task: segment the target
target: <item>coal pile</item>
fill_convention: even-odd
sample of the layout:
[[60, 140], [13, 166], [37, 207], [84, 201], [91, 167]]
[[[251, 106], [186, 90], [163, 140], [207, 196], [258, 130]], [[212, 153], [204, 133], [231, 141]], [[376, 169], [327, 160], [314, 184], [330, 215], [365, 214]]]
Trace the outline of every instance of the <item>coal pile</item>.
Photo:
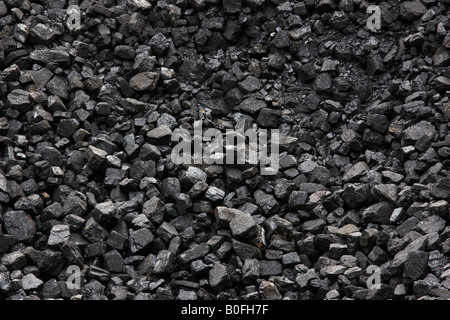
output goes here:
[[[450, 299], [450, 131], [450, 0], [395, 1], [329, 0], [281, 1], [277, 0], [3, 0], [0, 7], [0, 299], [58, 299], [121, 300], [173, 299], [184, 300], [259, 300], [274, 299], [299, 300]], [[172, 158], [173, 134], [181, 129], [193, 132], [195, 122], [226, 134], [227, 130], [279, 130], [279, 167], [274, 174], [262, 174], [260, 164], [175, 163]], [[379, 6], [381, 28], [367, 28], [368, 6]], [[74, 17], [78, 13], [79, 27], [68, 24]]]

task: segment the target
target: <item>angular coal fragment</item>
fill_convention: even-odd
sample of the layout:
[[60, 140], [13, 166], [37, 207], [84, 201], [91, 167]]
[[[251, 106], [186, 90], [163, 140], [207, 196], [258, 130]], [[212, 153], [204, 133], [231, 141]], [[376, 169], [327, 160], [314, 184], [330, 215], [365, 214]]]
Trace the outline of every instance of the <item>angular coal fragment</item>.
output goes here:
[[406, 1], [401, 3], [400, 8], [399, 14], [399, 18], [406, 21], [413, 21], [420, 18], [421, 17], [425, 14], [427, 10], [423, 3], [420, 1]]
[[30, 29], [29, 39], [32, 43], [37, 44], [41, 44], [45, 45], [51, 43], [55, 37], [55, 33], [53, 29], [41, 23], [39, 23]]
[[149, 131], [148, 131], [146, 136], [151, 144], [159, 145], [168, 144], [170, 143], [171, 139], [172, 131], [169, 127], [165, 126], [161, 126]]
[[29, 97], [29, 93], [26, 91], [21, 89], [17, 89], [10, 92], [7, 96], [7, 102], [10, 107], [18, 110], [24, 112], [31, 110], [32, 104], [32, 103]]
[[132, 89], [136, 91], [147, 91], [149, 92], [155, 90], [157, 82], [158, 82], [159, 78], [159, 74], [155, 72], [146, 71], [146, 72], [139, 73], [130, 79], [130, 80], [129, 84]]
[[107, 152], [103, 150], [93, 146], [89, 146], [87, 150], [86, 151], [86, 159], [91, 167], [95, 169], [99, 169], [103, 164], [108, 154]]
[[278, 128], [281, 118], [281, 112], [282, 111], [269, 108], [262, 108], [256, 120], [257, 124], [265, 128]]
[[256, 113], [267, 106], [266, 102], [264, 100], [256, 99], [251, 97], [242, 101], [239, 105], [239, 110], [244, 111], [242, 112], [248, 113], [252, 115]]
[[146, 252], [148, 250], [149, 246], [153, 241], [154, 237], [151, 231], [143, 228], [136, 231], [131, 232], [129, 238], [129, 243], [130, 249], [133, 254], [142, 252]]
[[269, 194], [267, 194], [261, 190], [257, 190], [254, 194], [256, 204], [263, 210], [266, 215], [268, 215], [274, 213], [279, 209], [280, 205], [273, 195]]
[[20, 210], [18, 211], [10, 211], [6, 212], [3, 216], [3, 221], [6, 232], [10, 235], [14, 237], [17, 241], [24, 242], [33, 242], [36, 232], [36, 224], [32, 217], [24, 211]]
[[218, 262], [216, 262], [211, 270], [210, 269], [209, 276], [209, 284], [211, 287], [213, 291], [217, 292], [221, 291], [224, 287], [228, 286], [231, 284], [230, 279], [227, 268], [226, 266]]
[[408, 252], [404, 268], [403, 277], [408, 278], [414, 281], [419, 279], [427, 272], [428, 266], [429, 252], [419, 251]]
[[10, 270], [19, 270], [24, 267], [27, 263], [26, 256], [22, 253], [18, 251], [16, 251], [11, 253], [3, 255], [0, 260], [2, 264], [3, 265]]
[[198, 259], [202, 258], [208, 254], [210, 250], [210, 248], [207, 244], [203, 243], [197, 245], [192, 248], [187, 250], [179, 255], [177, 257], [175, 261], [181, 265], [186, 264]]
[[98, 223], [92, 217], [88, 219], [83, 227], [81, 232], [84, 237], [91, 242], [99, 242], [105, 240], [108, 236], [109, 233]]
[[125, 264], [124, 265], [124, 260], [118, 251], [114, 249], [110, 251], [103, 255], [103, 262], [105, 269], [109, 271], [109, 272], [116, 273], [122, 272]]
[[70, 229], [68, 225], [64, 225], [60, 224], [61, 225], [56, 225], [52, 227], [48, 240], [47, 245], [50, 246], [59, 246], [63, 244], [65, 242], [69, 240], [70, 236]]
[[238, 215], [233, 219], [230, 221], [229, 226], [234, 237], [238, 239], [245, 239], [250, 237], [255, 234], [257, 230], [257, 226], [252, 216], [243, 213]]

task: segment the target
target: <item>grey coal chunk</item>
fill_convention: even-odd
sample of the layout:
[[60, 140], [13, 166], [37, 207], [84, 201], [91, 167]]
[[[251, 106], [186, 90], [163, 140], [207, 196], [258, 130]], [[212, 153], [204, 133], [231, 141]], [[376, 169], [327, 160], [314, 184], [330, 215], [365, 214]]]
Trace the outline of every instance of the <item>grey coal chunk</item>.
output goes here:
[[280, 217], [277, 215], [273, 215], [265, 221], [262, 224], [267, 232], [267, 237], [269, 238], [274, 234], [275, 234], [281, 237], [281, 238], [290, 240], [292, 238], [294, 229], [293, 226], [292, 222]]
[[26, 257], [22, 252], [18, 251], [14, 251], [14, 252], [8, 254], [4, 254], [1, 258], [1, 263], [10, 270], [19, 270], [24, 267], [27, 263]]
[[385, 72], [386, 70], [383, 60], [378, 54], [371, 54], [367, 59], [367, 64], [366, 73], [370, 76], [371, 76]]
[[261, 250], [257, 247], [251, 245], [237, 240], [236, 239], [232, 239], [232, 244], [234, 252], [244, 261], [246, 259], [260, 259], [262, 256]]
[[280, 275], [282, 272], [283, 268], [281, 263], [277, 261], [273, 260], [271, 261], [261, 260], [263, 261], [259, 261], [259, 272], [261, 277], [263, 277], [275, 275]]
[[55, 37], [55, 33], [53, 29], [41, 23], [38, 23], [38, 24], [31, 28], [30, 31], [29, 35], [29, 39], [32, 43], [42, 45], [50, 44], [54, 39]]
[[424, 219], [417, 224], [413, 229], [423, 234], [439, 233], [443, 231], [446, 225], [446, 221], [441, 217], [436, 215], [432, 215]]
[[263, 210], [266, 215], [272, 214], [277, 212], [280, 206], [279, 202], [278, 202], [272, 194], [268, 194], [261, 190], [257, 190], [254, 194], [256, 204]]
[[65, 215], [69, 214], [73, 214], [82, 216], [85, 212], [87, 208], [87, 201], [86, 201], [75, 195], [70, 194], [66, 199], [65, 198], [63, 209], [63, 214]]
[[47, 90], [52, 94], [56, 96], [57, 96], [63, 100], [67, 100], [69, 97], [69, 91], [68, 82], [65, 77], [58, 76], [54, 76], [46, 85]]
[[324, 220], [320, 219], [312, 219], [314, 220], [309, 220], [304, 222], [302, 226], [302, 230], [306, 232], [309, 232], [313, 234], [317, 234], [321, 232], [326, 225], [326, 223]]
[[300, 257], [299, 256], [297, 252], [289, 252], [291, 253], [287, 253], [282, 256], [282, 263], [283, 265], [288, 267], [296, 265], [301, 263]]
[[86, 222], [82, 229], [82, 234], [85, 238], [91, 242], [97, 242], [105, 240], [108, 236], [109, 234], [106, 229], [105, 229], [97, 222], [91, 216]]
[[0, 172], [0, 191], [7, 193], [9, 193], [8, 182], [8, 181], [4, 174]]
[[276, 48], [285, 48], [289, 46], [290, 45], [290, 41], [289, 34], [288, 32], [284, 30], [280, 30], [275, 36], [271, 42]]
[[420, 1], [416, 0], [417, 1], [408, 1], [402, 2], [400, 6], [399, 17], [401, 20], [408, 21], [413, 21], [418, 19], [422, 17], [427, 11], [427, 10], [424, 4]]
[[238, 107], [240, 108], [238, 109], [246, 113], [253, 115], [255, 114], [262, 109], [267, 107], [267, 103], [263, 100], [250, 97], [251, 98], [247, 98], [240, 103]]
[[72, 264], [79, 265], [77, 266], [82, 267], [84, 263], [84, 259], [82, 254], [76, 244], [70, 241], [64, 243], [61, 247], [61, 251], [65, 258]]
[[362, 217], [363, 221], [381, 224], [386, 224], [386, 225], [390, 223], [390, 217], [394, 209], [389, 202], [380, 202], [370, 206], [363, 211]]
[[450, 195], [450, 178], [440, 178], [439, 180], [432, 185], [432, 188], [430, 194], [434, 197], [440, 199], [447, 199]]
[[30, 99], [29, 94], [27, 91], [20, 89], [16, 89], [12, 91], [7, 95], [7, 101], [8, 105], [17, 110], [25, 112], [31, 110], [32, 104], [31, 100]]
[[[390, 257], [388, 253], [378, 246], [376, 245], [369, 254], [368, 257], [373, 263], [377, 265], [381, 265], [386, 262], [390, 260]], [[330, 252], [331, 250], [331, 245], [330, 247]]]
[[243, 90], [243, 91], [247, 93], [251, 93], [259, 90], [262, 89], [263, 86], [260, 80], [254, 76], [248, 76], [245, 80], [239, 83], [239, 88]]
[[64, 258], [61, 252], [48, 249], [42, 250], [42, 251], [34, 249], [33, 247], [28, 247], [23, 251], [27, 259], [27, 263], [31, 264], [36, 266], [40, 272], [45, 273], [54, 274], [55, 271], [59, 273], [61, 266], [64, 262]]
[[176, 206], [179, 214], [183, 214], [186, 213], [186, 210], [192, 207], [192, 201], [190, 197], [186, 194], [184, 193], [180, 193], [177, 198], [176, 202]]
[[142, 72], [137, 74], [130, 79], [129, 84], [132, 89], [136, 91], [145, 91], [150, 92], [154, 90], [155, 90], [157, 84], [159, 79], [159, 73], [148, 71], [144, 72]]
[[262, 108], [256, 120], [257, 124], [265, 128], [271, 128], [275, 129], [279, 126], [281, 119], [281, 112], [282, 111], [269, 108]]
[[55, 166], [62, 166], [64, 162], [64, 158], [58, 150], [52, 146], [44, 143], [39, 143], [36, 148], [36, 153], [40, 154], [44, 160], [48, 161], [50, 165]]
[[242, 8], [242, 0], [223, 0], [223, 4], [224, 12], [230, 14], [240, 13]]
[[389, 120], [386, 115], [378, 114], [369, 114], [366, 121], [367, 125], [374, 131], [378, 132], [379, 133], [385, 133], [387, 130], [389, 126]]
[[90, 166], [94, 169], [99, 169], [103, 164], [108, 154], [106, 151], [101, 149], [94, 146], [89, 146], [85, 153], [86, 159], [88, 162], [89, 166]]
[[246, 259], [242, 268], [242, 279], [245, 284], [251, 284], [255, 282], [260, 276], [259, 267], [259, 261], [256, 259]]
[[216, 31], [220, 31], [223, 30], [225, 21], [226, 20], [222, 17], [207, 17], [202, 20], [201, 25], [202, 28], [208, 29]]
[[145, 25], [145, 19], [143, 15], [138, 12], [133, 12], [128, 23], [128, 33], [136, 35], [140, 35]]
[[353, 130], [351, 129], [344, 129], [341, 135], [341, 139], [354, 151], [357, 152], [361, 151], [361, 150], [363, 146], [361, 140], [361, 136]]
[[164, 214], [163, 207], [164, 203], [157, 197], [155, 196], [150, 199], [144, 203], [142, 210], [142, 212], [148, 219], [154, 223], [158, 224], [158, 225], [162, 223]]
[[297, 67], [297, 72], [299, 77], [302, 82], [309, 82], [313, 81], [316, 77], [317, 76], [314, 64], [313, 62], [309, 62]]
[[151, 231], [147, 229], [139, 229], [139, 230], [131, 232], [129, 237], [130, 249], [133, 254], [135, 253], [144, 252], [148, 249], [150, 245], [153, 241], [154, 237]]
[[158, 145], [169, 144], [171, 140], [172, 130], [167, 126], [161, 126], [156, 128], [155, 128], [147, 132], [147, 136], [148, 140], [151, 144]]
[[341, 196], [347, 206], [354, 208], [362, 204], [368, 202], [371, 198], [371, 194], [369, 185], [354, 183], [356, 184], [346, 184], [343, 191]]
[[173, 262], [175, 257], [174, 257], [173, 253], [167, 250], [161, 250], [158, 254], [156, 258], [156, 261], [154, 267], [154, 273], [158, 275], [163, 274], [170, 273], [172, 270], [174, 266]]
[[237, 216], [245, 214], [243, 212], [237, 209], [225, 207], [223, 206], [217, 206], [215, 210], [215, 217], [219, 227], [222, 228], [228, 228], [231, 221], [237, 217]]
[[78, 129], [80, 125], [79, 121], [75, 119], [62, 119], [59, 123], [57, 129], [56, 128], [56, 133], [62, 137], [69, 138], [71, 138]]
[[85, 164], [86, 164], [86, 157], [85, 157], [83, 152], [78, 150], [73, 150], [68, 153], [68, 165], [70, 169], [77, 173], [81, 173]]
[[257, 229], [257, 226], [252, 216], [244, 213], [239, 215], [232, 220], [231, 221], [229, 225], [232, 233], [235, 238], [240, 239], [244, 239], [248, 238], [252, 236], [256, 233]]
[[321, 73], [319, 74], [318, 74], [314, 81], [314, 87], [317, 93], [324, 93], [329, 92], [332, 86], [332, 80], [331, 76], [327, 73]]
[[205, 193], [205, 198], [213, 202], [217, 202], [221, 200], [225, 197], [225, 191], [217, 187], [213, 186], [209, 186]]
[[191, 291], [182, 289], [181, 288], [176, 298], [176, 300], [180, 300], [184, 301], [189, 300], [197, 300], [197, 294], [195, 291]]
[[44, 284], [42, 288], [41, 293], [43, 299], [57, 299], [61, 297], [61, 289], [60, 285], [56, 279], [51, 279], [44, 283]]
[[85, 300], [107, 300], [107, 297], [103, 294], [105, 294], [105, 286], [101, 284], [98, 280], [94, 279], [89, 282], [81, 287], [81, 294]]
[[187, 264], [195, 260], [201, 259], [202, 258], [208, 254], [210, 250], [210, 248], [207, 244], [203, 243], [197, 245], [190, 249], [189, 249], [177, 256], [176, 261], [178, 263], [182, 265]]
[[392, 202], [390, 203], [395, 203], [395, 202], [397, 198], [398, 192], [397, 193], [398, 186], [394, 184], [381, 184], [374, 186], [371, 190], [371, 192], [376, 199], [381, 201], [386, 200]]
[[[438, 67], [441, 66], [446, 66], [450, 64], [450, 54], [448, 48], [447, 48], [443, 46], [441, 47], [439, 47], [435, 52], [432, 57], [434, 66]], [[439, 77], [441, 77], [445, 79], [445, 77], [441, 76]], [[435, 79], [438, 81], [442, 81], [443, 80], [439, 80]]]
[[189, 166], [187, 169], [180, 174], [179, 178], [181, 186], [183, 189], [188, 190], [194, 186], [197, 182], [206, 182], [207, 180], [207, 176], [206, 172], [199, 168], [194, 166]]
[[105, 174], [104, 185], [107, 186], [117, 186], [122, 180], [126, 178], [127, 172], [124, 170], [119, 169], [115, 168], [107, 168]]
[[170, 243], [170, 242], [174, 237], [178, 236], [178, 233], [175, 227], [169, 223], [168, 223], [164, 221], [161, 225], [156, 231], [156, 234], [162, 238], [165, 242]]
[[107, 244], [103, 241], [99, 242], [95, 242], [87, 245], [84, 250], [84, 257], [87, 259], [94, 257], [100, 256], [107, 252]]
[[436, 128], [430, 122], [423, 120], [418, 123], [413, 125], [409, 127], [403, 131], [402, 140], [402, 144], [405, 145], [412, 144], [416, 143], [419, 139], [425, 136], [432, 140], [436, 134]]
[[32, 273], [25, 275], [21, 280], [23, 290], [27, 291], [31, 290], [35, 290], [41, 287], [44, 283], [41, 279], [38, 278]]
[[281, 300], [283, 296], [282, 295], [277, 287], [273, 282], [264, 280], [260, 282], [259, 288], [259, 292], [263, 300]]
[[[38, 49], [31, 52], [29, 57], [34, 61], [45, 65], [51, 62], [60, 64], [64, 65], [68, 65], [70, 62], [70, 57], [69, 53], [63, 50], [59, 49], [52, 50], [46, 49]], [[44, 68], [42, 68], [48, 72], [49, 70], [45, 68]]]
[[65, 242], [69, 240], [70, 236], [70, 229], [68, 225], [59, 224], [52, 227], [49, 237], [47, 242], [48, 246], [59, 246], [63, 244]]
[[369, 166], [364, 162], [360, 161], [355, 164], [349, 169], [347, 170], [343, 176], [343, 181], [348, 182], [356, 182], [370, 170]]
[[161, 194], [165, 197], [163, 198], [169, 199], [176, 200], [181, 192], [181, 184], [179, 179], [174, 177], [168, 177], [163, 180], [161, 184]]
[[0, 254], [6, 253], [10, 248], [11, 247], [17, 242], [16, 238], [11, 235], [2, 233], [1, 235], [0, 233]]
[[157, 162], [161, 157], [161, 153], [157, 147], [149, 143], [145, 143], [144, 145], [140, 147], [139, 153], [139, 157], [141, 160], [146, 161], [151, 160]]
[[429, 253], [422, 251], [414, 251], [408, 253], [404, 267], [403, 277], [408, 278], [415, 281], [419, 279], [427, 273], [428, 267]]
[[168, 50], [170, 46], [170, 42], [161, 32], [157, 33], [150, 39], [149, 44], [151, 47], [153, 55], [154, 54], [157, 56], [163, 56]]
[[128, 246], [129, 240], [128, 242], [128, 237], [127, 237], [120, 233], [114, 230], [110, 232], [110, 233], [107, 240], [107, 244], [116, 249], [120, 251], [126, 249]]
[[219, 292], [225, 287], [231, 285], [230, 278], [228, 271], [226, 266], [218, 262], [216, 262], [211, 270], [210, 269], [209, 276], [209, 284], [213, 290], [213, 291], [218, 292]]
[[125, 265], [124, 260], [120, 254], [117, 250], [113, 249], [103, 255], [103, 260], [104, 268], [110, 272], [113, 273], [117, 273], [122, 272]]
[[116, 212], [116, 210], [115, 206], [113, 202], [109, 200], [109, 201], [102, 202], [95, 205], [94, 209], [90, 212], [90, 216], [94, 218], [97, 222], [102, 223], [100, 224], [106, 223], [112, 220]]
[[6, 232], [10, 235], [14, 237], [17, 241], [24, 242], [33, 242], [36, 232], [36, 224], [32, 217], [25, 211], [20, 210], [18, 211], [10, 211], [5, 213], [3, 217], [3, 221]]

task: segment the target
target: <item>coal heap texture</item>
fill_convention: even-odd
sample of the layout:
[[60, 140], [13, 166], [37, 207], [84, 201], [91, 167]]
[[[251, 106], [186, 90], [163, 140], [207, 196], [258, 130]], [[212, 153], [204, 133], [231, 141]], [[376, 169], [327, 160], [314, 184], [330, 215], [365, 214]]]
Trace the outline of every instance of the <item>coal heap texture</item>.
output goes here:
[[[450, 161], [450, 101], [450, 0], [381, 1], [349, 0], [311, 0], [287, 2], [280, 0], [0, 0], [0, 299], [200, 299], [291, 299], [450, 299]], [[203, 130], [279, 129], [279, 168], [273, 175], [262, 175], [259, 164], [175, 164], [170, 153], [178, 142], [171, 139], [178, 128], [193, 132], [194, 122], [200, 120]], [[378, 6], [381, 29], [367, 27], [371, 5]], [[72, 4], [79, 10], [66, 10]]]

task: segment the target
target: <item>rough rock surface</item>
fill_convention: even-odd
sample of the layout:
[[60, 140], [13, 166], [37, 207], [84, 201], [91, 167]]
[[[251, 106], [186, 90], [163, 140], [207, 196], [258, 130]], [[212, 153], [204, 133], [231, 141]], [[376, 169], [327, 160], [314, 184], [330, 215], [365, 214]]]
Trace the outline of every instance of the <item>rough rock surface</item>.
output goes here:
[[[444, 0], [381, 1], [177, 0], [85, 0], [0, 0], [0, 299], [64, 299], [109, 300], [176, 299], [183, 300], [338, 299], [450, 299], [450, 131], [450, 1]], [[267, 175], [258, 163], [213, 163], [189, 157], [189, 163], [177, 164], [171, 154], [185, 133], [192, 134], [199, 122], [204, 130], [217, 129], [224, 139], [232, 131], [279, 129], [279, 167]], [[378, 5], [381, 13], [381, 30], [366, 27], [368, 5]], [[66, 9], [69, 4], [80, 6], [80, 28], [68, 25]], [[71, 267], [81, 268], [80, 289], [68, 289], [66, 281]], [[217, 135], [202, 144], [195, 136], [187, 142], [193, 149], [202, 146], [205, 153], [221, 140]], [[368, 288], [369, 266], [380, 267], [380, 288]], [[226, 146], [237, 158], [246, 153]]]

